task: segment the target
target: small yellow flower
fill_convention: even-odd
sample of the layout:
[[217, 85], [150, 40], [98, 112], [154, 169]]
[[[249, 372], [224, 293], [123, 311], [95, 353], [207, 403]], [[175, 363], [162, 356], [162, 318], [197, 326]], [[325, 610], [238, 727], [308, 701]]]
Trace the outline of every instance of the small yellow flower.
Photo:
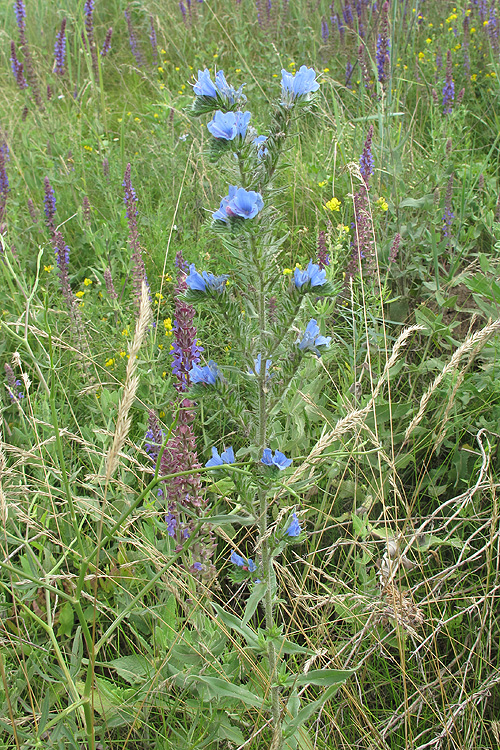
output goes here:
[[49, 273], [53, 270], [54, 266], [52, 265], [45, 265], [44, 267], [44, 271], [48, 273]]
[[162, 322], [164, 323], [165, 331], [165, 335], [168, 336], [172, 335], [172, 322], [171, 318], [167, 318]]
[[116, 120], [120, 123], [123, 121], [123, 117], [122, 119], [121, 117]]
[[154, 118], [159, 118], [159, 114], [158, 113], [154, 113]]
[[273, 76], [271, 77], [277, 78], [278, 76], [278, 74], [273, 74]]
[[158, 344], [158, 347], [161, 351], [163, 348], [163, 344]]
[[126, 328], [122, 330], [122, 336], [127, 336], [129, 335], [129, 331], [128, 328]]
[[162, 294], [158, 292], [155, 295], [155, 297], [159, 300], [163, 300], [164, 298], [163, 294]]
[[422, 51], [418, 53], [418, 57], [420, 61], [421, 60], [425, 59], [425, 53]]
[[124, 350], [122, 350], [119, 352], [119, 356], [122, 358], [124, 358], [127, 354], [128, 353]]
[[180, 69], [180, 67], [176, 66], [175, 69], [175, 71], [179, 71]]
[[84, 283], [85, 286], [89, 286], [93, 284], [93, 281], [91, 279], [87, 278], [85, 278], [83, 283]]
[[324, 73], [326, 73], [330, 72], [330, 69], [327, 67], [326, 66], [323, 70]]
[[141, 121], [142, 120], [138, 117], [136, 117], [135, 116], [134, 121], [140, 123]]
[[476, 32], [476, 28], [475, 27], [471, 27], [470, 32], [471, 34]]
[[167, 373], [165, 372], [167, 371], [163, 371], [162, 374], [162, 378], [165, 378]]
[[79, 307], [82, 308], [84, 307], [85, 303], [84, 301], [80, 301], [79, 303]]
[[320, 187], [324, 187], [328, 182], [327, 180], [324, 180], [318, 183], [319, 188]]
[[85, 292], [83, 291], [77, 291], [75, 294], [76, 297], [80, 299], [84, 296]]
[[236, 68], [235, 71], [236, 73], [240, 73], [242, 72], [240, 68]]
[[164, 418], [165, 417], [165, 413], [164, 411], [160, 411], [159, 416], [160, 418]]
[[484, 28], [485, 27], [489, 25], [489, 20], [485, 20], [483, 23]]
[[214, 59], [217, 59], [219, 57], [218, 53], [214, 53], [213, 56]]
[[496, 77], [496, 75], [495, 71], [491, 71], [490, 76], [493, 77], [491, 78]]
[[381, 196], [376, 202], [376, 205], [384, 212], [388, 210], [388, 204], [385, 198]]
[[163, 67], [159, 66], [158, 67], [158, 71], [161, 73], [165, 72], [164, 71]]
[[164, 83], [160, 83], [159, 86], [160, 90], [163, 90], [165, 88], [165, 84]]
[[292, 269], [286, 268], [284, 269], [283, 270], [283, 274], [286, 275], [291, 275], [293, 273]]
[[162, 49], [160, 50], [162, 55], [166, 55], [167, 54], [166, 50]]
[[93, 147], [86, 145], [84, 145], [84, 149], [88, 151], [88, 152], [92, 152], [93, 151]]
[[332, 197], [326, 204], [325, 202], [325, 208], [331, 211], [339, 211], [340, 209], [341, 203], [336, 197]]
[[474, 83], [477, 79], [477, 73], [476, 75], [475, 73], [471, 75], [471, 81], [474, 81]]
[[108, 358], [110, 359], [106, 360], [105, 365], [107, 367], [112, 367], [115, 363], [115, 359], [113, 358]]

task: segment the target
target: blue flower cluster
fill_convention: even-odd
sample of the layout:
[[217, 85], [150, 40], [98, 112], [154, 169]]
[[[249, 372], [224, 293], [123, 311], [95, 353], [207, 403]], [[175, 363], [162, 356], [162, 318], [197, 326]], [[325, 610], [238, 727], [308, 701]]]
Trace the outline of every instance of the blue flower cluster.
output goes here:
[[212, 458], [204, 465], [207, 467], [213, 467], [220, 466], [224, 464], [231, 464], [235, 462], [234, 450], [233, 450], [232, 446], [228, 447], [220, 456], [215, 445], [212, 449]]
[[316, 320], [315, 319], [311, 319], [308, 324], [302, 339], [297, 339], [297, 342], [301, 351], [312, 351], [317, 357], [321, 357], [321, 352], [319, 351], [319, 347], [329, 347], [331, 341], [331, 337], [325, 337], [320, 334], [320, 330]]
[[231, 107], [240, 101], [243, 102], [247, 100], [243, 92], [244, 83], [236, 90], [231, 86], [228, 85], [222, 70], [216, 72], [215, 77], [215, 84], [212, 80], [209, 70], [205, 69], [204, 71], [198, 70], [198, 78], [192, 89], [196, 96], [217, 99], [221, 100], [224, 105]]
[[248, 111], [242, 112], [241, 111], [224, 113], [219, 110], [214, 113], [213, 119], [208, 123], [207, 128], [214, 138], [221, 140], [232, 141], [238, 136], [242, 141], [245, 137], [248, 125], [252, 114]]
[[294, 75], [286, 70], [282, 70], [281, 88], [282, 94], [281, 104], [287, 108], [291, 108], [296, 100], [309, 101], [310, 95], [319, 89], [319, 84], [316, 80], [316, 74], [313, 68], [307, 68], [304, 64]]
[[191, 384], [201, 384], [214, 385], [220, 376], [218, 368], [214, 361], [210, 360], [207, 366], [200, 367], [198, 364], [194, 364], [192, 368], [189, 371], [189, 376]]
[[230, 185], [228, 195], [221, 200], [219, 209], [212, 214], [213, 221], [218, 220], [227, 223], [229, 218], [235, 218], [252, 219], [261, 211], [264, 205], [262, 197], [259, 192], [250, 191]]
[[256, 565], [250, 558], [246, 559], [239, 555], [233, 550], [230, 557], [230, 561], [234, 564], [243, 569], [247, 570], [251, 573], [255, 572], [257, 569]]
[[186, 278], [186, 283], [189, 289], [206, 293], [208, 291], [212, 291], [217, 293], [221, 293], [225, 290], [226, 283], [229, 277], [226, 275], [216, 276], [211, 273], [203, 272], [201, 274], [197, 272], [194, 264], [190, 264], [189, 269], [189, 274]]
[[276, 467], [280, 470], [284, 470], [290, 466], [292, 462], [292, 459], [287, 458], [283, 453], [278, 450], [276, 450], [273, 456], [271, 449], [265, 447], [261, 461], [263, 464], [272, 467]]
[[298, 537], [301, 532], [301, 528], [296, 513], [292, 513], [292, 518], [290, 524], [285, 532], [285, 535], [291, 537]]
[[306, 269], [302, 270], [298, 268], [295, 268], [294, 273], [294, 281], [297, 288], [300, 289], [304, 286], [310, 284], [311, 287], [321, 286], [326, 283], [326, 271], [310, 260]]

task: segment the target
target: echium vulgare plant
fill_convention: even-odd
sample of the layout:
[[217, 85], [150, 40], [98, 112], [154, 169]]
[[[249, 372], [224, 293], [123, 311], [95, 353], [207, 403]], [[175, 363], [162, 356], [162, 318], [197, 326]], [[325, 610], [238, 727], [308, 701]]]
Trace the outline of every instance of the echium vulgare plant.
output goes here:
[[[351, 674], [327, 669], [294, 674], [285, 654], [312, 654], [308, 649], [290, 642], [282, 635], [279, 588], [273, 566], [288, 544], [303, 541], [306, 534], [300, 508], [284, 507], [277, 517], [271, 514], [277, 499], [292, 495], [287, 486], [287, 473], [293, 459], [280, 443], [279, 415], [283, 398], [308, 357], [317, 361], [329, 346], [331, 338], [322, 334], [322, 321], [303, 313], [302, 307], [313, 311], [318, 299], [338, 292], [327, 278], [327, 269], [310, 260], [305, 267], [298, 266], [285, 289], [279, 271], [279, 256], [287, 235], [275, 204], [277, 169], [293, 128], [319, 88], [314, 69], [303, 66], [294, 74], [282, 70], [281, 95], [274, 105], [268, 135], [257, 135], [242, 87], [235, 91], [219, 69], [213, 81], [208, 70], [199, 71], [194, 87], [193, 115], [210, 117], [206, 125], [211, 138], [210, 154], [228, 180], [227, 192], [212, 215], [212, 226], [228, 252], [226, 273], [218, 275], [190, 264], [184, 299], [192, 305], [209, 308], [230, 348], [232, 364], [227, 368], [212, 361], [193, 363], [189, 373], [189, 389], [185, 394], [193, 403], [203, 403], [205, 416], [220, 408], [230, 440], [220, 433], [206, 465], [216, 478], [231, 482], [241, 514], [217, 515], [217, 524], [241, 524], [253, 531], [254, 552], [251, 557], [234, 547], [229, 560], [234, 581], [247, 583], [250, 593], [241, 619], [216, 604], [212, 605], [224, 626], [234, 629], [261, 661], [261, 667], [267, 671], [268, 685], [261, 695], [245, 690], [245, 701], [270, 714], [269, 724], [272, 729], [271, 750], [296, 747], [300, 726]], [[301, 708], [296, 687], [311, 684], [328, 688], [314, 704]], [[250, 623], [257, 618], [261, 606], [265, 626], [256, 633]], [[221, 679], [210, 685], [216, 694]]]

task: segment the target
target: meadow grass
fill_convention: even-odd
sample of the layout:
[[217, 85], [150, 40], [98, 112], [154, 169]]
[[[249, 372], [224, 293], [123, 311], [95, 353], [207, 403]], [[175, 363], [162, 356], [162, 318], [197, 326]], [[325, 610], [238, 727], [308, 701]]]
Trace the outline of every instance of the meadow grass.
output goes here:
[[[15, 12], [23, 3], [6, 1], [0, 8], [0, 201], [1, 357], [5, 375], [0, 404], [0, 748], [278, 748], [273, 722], [273, 699], [285, 723], [309, 705], [310, 712], [284, 748], [488, 748], [500, 746], [498, 431], [500, 413], [499, 344], [499, 48], [499, 3], [382, 2], [188, 2], [96, 0], [90, 29], [87, 3], [27, 2], [24, 46]], [[274, 223], [285, 239], [275, 254], [275, 296], [285, 298], [294, 269], [317, 257], [319, 233], [324, 232], [333, 295], [306, 298], [292, 337], [314, 316], [333, 340], [321, 358], [305, 358], [299, 375], [289, 381], [269, 419], [276, 447], [295, 460], [271, 499], [266, 534], [249, 522], [239, 491], [256, 461], [232, 403], [199, 396], [194, 417], [196, 468], [161, 471], [162, 455], [154, 463], [145, 435], [155, 414], [165, 446], [185, 419], [171, 366], [178, 298], [176, 256], [218, 275], [236, 270], [237, 262], [209, 221], [231, 181], [231, 160], [212, 162], [207, 117], [192, 117], [193, 85], [198, 70], [222, 68], [231, 84], [244, 87], [258, 135], [273, 131], [272, 105], [280, 96], [281, 68], [293, 73], [302, 65], [314, 67], [321, 87], [292, 132], [273, 180]], [[285, 546], [275, 562], [277, 655], [299, 679], [294, 689], [270, 668], [264, 604], [258, 601], [244, 626], [254, 584], [229, 560], [231, 552], [261, 561], [267, 533], [276, 533], [293, 511], [304, 528], [298, 544]], [[229, 338], [211, 304], [203, 304], [194, 320], [205, 363], [214, 359], [231, 379], [246, 342]], [[183, 480], [199, 482], [203, 506], [186, 519], [192, 535], [176, 546], [167, 530], [164, 489]], [[363, 187], [359, 160], [371, 124], [374, 167], [366, 212], [368, 231], [361, 273], [348, 270], [363, 228], [353, 198]], [[150, 293], [143, 286], [140, 305], [122, 183], [128, 163], [137, 200], [137, 224]], [[204, 467], [212, 446], [240, 450], [235, 470], [215, 476]], [[355, 671], [338, 689], [305, 680], [306, 673], [330, 669]], [[200, 577], [185, 564], [206, 529], [200, 545], [210, 550], [210, 572]], [[58, 230], [70, 250], [67, 285], [62, 284], [52, 245]], [[67, 18], [65, 75], [55, 73], [53, 49], [63, 18]], [[376, 52], [386, 11], [390, 45], [381, 82]], [[11, 39], [24, 66], [28, 87], [20, 89], [11, 69]], [[56, 195], [55, 229], [47, 227], [45, 177]], [[448, 49], [454, 90], [451, 112], [443, 113]], [[255, 291], [231, 299], [236, 313], [248, 312]], [[110, 52], [100, 55], [108, 28], [113, 28]], [[116, 295], [105, 282], [109, 270]], [[158, 42], [150, 45], [151, 22]]]

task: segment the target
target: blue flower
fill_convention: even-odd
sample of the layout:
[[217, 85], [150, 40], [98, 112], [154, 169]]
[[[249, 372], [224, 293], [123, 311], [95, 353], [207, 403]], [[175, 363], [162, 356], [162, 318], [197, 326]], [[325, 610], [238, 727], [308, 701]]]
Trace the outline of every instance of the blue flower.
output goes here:
[[230, 561], [239, 567], [246, 569], [251, 573], [256, 571], [257, 567], [256, 565], [250, 558], [246, 560], [238, 554], [234, 550], [231, 552]]
[[288, 108], [292, 106], [296, 99], [302, 98], [306, 101], [310, 99], [310, 94], [318, 90], [319, 86], [316, 80], [316, 74], [313, 68], [308, 68], [303, 65], [295, 75], [283, 70], [281, 83], [282, 93], [282, 105]]
[[295, 268], [294, 275], [295, 286], [299, 289], [304, 285], [310, 283], [311, 287], [320, 286], [326, 283], [326, 271], [310, 260], [306, 270], [300, 270], [299, 268]]
[[194, 264], [190, 264], [189, 269], [190, 272], [186, 279], [186, 283], [189, 289], [196, 291], [206, 292], [207, 290], [222, 293], [224, 290], [228, 276], [226, 275], [216, 276], [211, 273], [204, 272], [200, 274], [197, 272]]
[[220, 466], [224, 464], [231, 464], [235, 462], [235, 458], [234, 453], [232, 446], [230, 446], [219, 456], [218, 452], [216, 447], [212, 447], [212, 458], [204, 465], [207, 467], [213, 467]]
[[214, 385], [219, 375], [217, 364], [211, 360], [207, 366], [201, 367], [195, 363], [189, 371], [189, 376], [191, 384], [206, 383], [204, 384]]
[[285, 532], [285, 535], [292, 537], [298, 537], [301, 532], [301, 528], [296, 514], [293, 512], [291, 522], [289, 526]]
[[212, 98], [221, 100], [225, 105], [232, 106], [239, 101], [246, 102], [246, 98], [242, 93], [243, 85], [237, 90], [228, 85], [222, 70], [218, 71], [215, 76], [215, 84], [211, 79], [210, 71], [206, 69], [204, 71], [198, 70], [198, 78], [193, 87], [193, 90], [196, 96]]
[[198, 70], [198, 79], [194, 85], [193, 89], [194, 93], [198, 96], [215, 97], [217, 96], [217, 90], [211, 79], [211, 75], [208, 69], [202, 71]]
[[320, 334], [320, 330], [315, 319], [311, 319], [308, 324], [301, 340], [299, 336], [296, 343], [299, 343], [299, 349], [302, 351], [313, 351], [316, 356], [320, 357], [321, 353], [317, 347], [324, 346], [329, 347], [331, 341], [331, 337], [325, 337]]
[[[262, 355], [259, 353], [257, 357], [254, 361], [254, 371], [256, 375], [260, 374]], [[269, 369], [272, 363], [272, 359], [266, 359], [266, 366], [265, 373], [266, 379], [269, 375]], [[250, 369], [249, 372], [250, 374], [254, 374]]]
[[276, 449], [274, 456], [273, 457], [272, 452], [269, 448], [265, 448], [261, 460], [262, 463], [268, 466], [276, 466], [279, 470], [283, 470], [289, 467], [292, 463], [292, 459], [287, 458], [283, 453]]
[[202, 564], [199, 562], [194, 562], [192, 566], [193, 569], [199, 571], [200, 571], [204, 568], [202, 568]]
[[259, 193], [230, 185], [228, 195], [222, 199], [218, 210], [211, 215], [214, 220], [220, 220], [227, 223], [228, 217], [238, 217], [246, 219], [254, 218], [264, 205], [262, 197]]
[[257, 148], [257, 155], [259, 159], [263, 159], [267, 156], [269, 152], [267, 148], [261, 145], [267, 141], [267, 136], [260, 135], [256, 137], [252, 140], [252, 144]]
[[215, 138], [229, 141], [238, 136], [244, 140], [251, 116], [251, 112], [230, 112], [224, 113], [219, 110], [215, 112], [212, 120], [208, 123], [207, 127], [209, 131]]

